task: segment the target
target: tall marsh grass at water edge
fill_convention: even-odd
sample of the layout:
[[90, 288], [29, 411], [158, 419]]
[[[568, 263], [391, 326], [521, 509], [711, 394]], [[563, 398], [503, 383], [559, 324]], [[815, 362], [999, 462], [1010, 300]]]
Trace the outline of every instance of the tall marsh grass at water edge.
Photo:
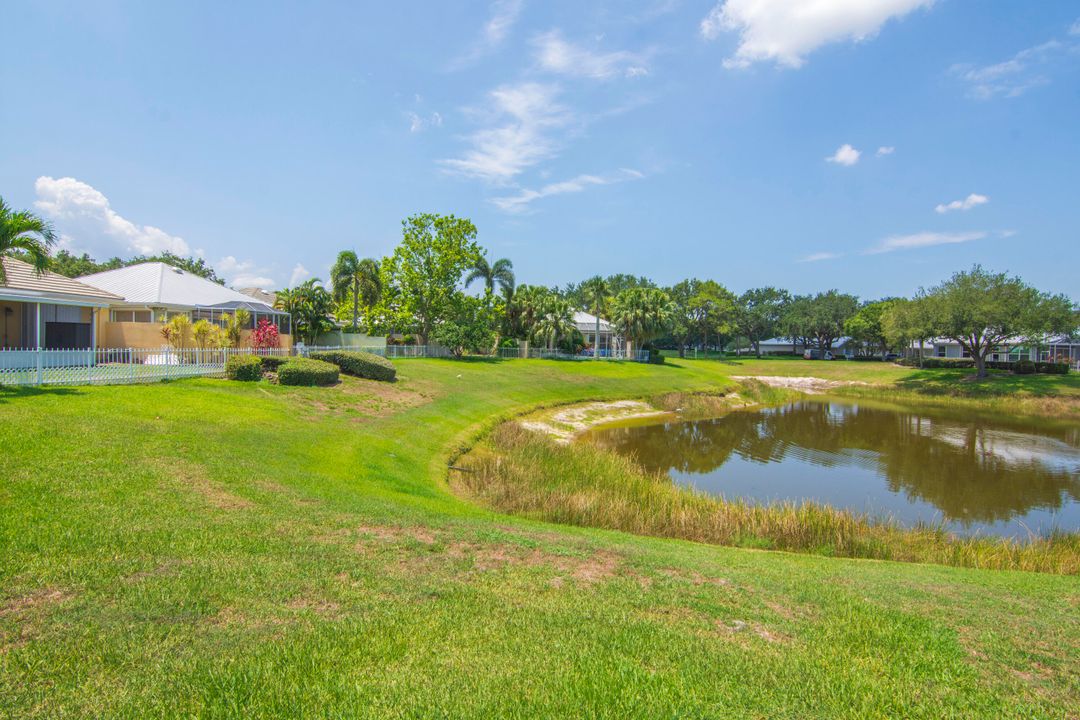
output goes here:
[[564, 524], [621, 530], [632, 533], [718, 544], [813, 553], [833, 556], [933, 563], [985, 569], [1010, 569], [1074, 575], [1080, 572], [1080, 533], [1058, 533], [1024, 542], [992, 538], [959, 538], [938, 527], [904, 528], [892, 522], [878, 522], [867, 516], [812, 503], [759, 504], [720, 498], [673, 484], [667, 475], [650, 473], [630, 458], [591, 445], [579, 444], [562, 445], [511, 422], [496, 427], [477, 449], [457, 462], [469, 472], [450, 471], [455, 488], [496, 510]]

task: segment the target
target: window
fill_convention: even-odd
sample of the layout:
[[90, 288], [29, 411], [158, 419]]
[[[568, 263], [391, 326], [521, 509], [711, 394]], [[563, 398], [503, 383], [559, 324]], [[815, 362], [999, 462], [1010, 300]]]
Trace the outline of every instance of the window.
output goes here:
[[940, 358], [946, 358], [946, 346], [942, 345], [936, 346], [936, 356]]
[[190, 313], [186, 311], [167, 311], [162, 309], [158, 309], [153, 312], [153, 319], [149, 322], [164, 322], [173, 318], [179, 315], [184, 315], [190, 317]]
[[110, 310], [110, 322], [125, 322], [148, 323], [153, 322], [151, 310]]

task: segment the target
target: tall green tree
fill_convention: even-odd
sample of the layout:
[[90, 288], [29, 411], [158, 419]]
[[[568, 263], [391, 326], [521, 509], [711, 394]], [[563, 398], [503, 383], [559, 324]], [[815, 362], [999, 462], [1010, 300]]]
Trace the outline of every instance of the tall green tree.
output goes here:
[[378, 262], [370, 258], [360, 259], [355, 252], [347, 250], [339, 253], [335, 263], [331, 269], [331, 280], [333, 291], [333, 299], [337, 302], [351, 300], [352, 307], [351, 318], [351, 327], [355, 333], [359, 329], [359, 320], [361, 304], [367, 310], [377, 303], [381, 294], [381, 281]]
[[886, 333], [883, 323], [883, 318], [890, 308], [897, 302], [897, 298], [887, 298], [879, 301], [869, 302], [862, 305], [855, 314], [844, 323], [844, 331], [853, 341], [861, 346], [861, 351], [865, 354], [876, 352], [884, 356], [890, 347], [889, 337]]
[[749, 340], [757, 357], [761, 357], [760, 341], [779, 335], [781, 331], [781, 323], [786, 307], [791, 301], [791, 295], [786, 290], [769, 287], [749, 289], [738, 297], [735, 323], [738, 333]]
[[469, 270], [464, 283], [467, 289], [475, 280], [482, 280], [485, 288], [489, 294], [493, 294], [497, 286], [504, 299], [508, 301], [513, 296], [515, 288], [515, 278], [512, 262], [508, 259], [504, 258], [496, 260], [493, 264], [488, 262], [484, 255], [480, 255]]
[[694, 327], [698, 333], [707, 356], [710, 333], [718, 337], [730, 332], [735, 314], [735, 296], [723, 286], [712, 280], [698, 282], [694, 295], [690, 299], [689, 308]]
[[438, 320], [453, 316], [462, 275], [481, 258], [481, 251], [476, 242], [476, 228], [469, 219], [426, 213], [413, 216], [403, 221], [403, 239], [392, 255], [381, 263], [383, 306], [396, 316], [395, 325], [414, 327], [420, 344], [427, 344]]
[[595, 361], [600, 359], [600, 350], [599, 345], [600, 337], [601, 319], [609, 310], [611, 299], [610, 285], [602, 276], [596, 275], [584, 281], [581, 285], [581, 292], [583, 300], [583, 309], [596, 317], [595, 326], [593, 357]]
[[816, 345], [823, 354], [831, 349], [836, 341], [844, 335], [844, 328], [846, 321], [857, 312], [859, 304], [855, 296], [841, 293], [835, 289], [814, 295], [809, 304], [809, 323], [806, 329], [809, 336], [814, 338]]
[[923, 358], [923, 349], [927, 340], [935, 335], [934, 323], [929, 313], [928, 305], [925, 301], [901, 298], [892, 302], [882, 315], [881, 320], [882, 331], [889, 345], [894, 347], [909, 346], [915, 342], [920, 363]]
[[625, 289], [617, 295], [612, 304], [612, 324], [623, 336], [633, 343], [633, 351], [639, 351], [646, 342], [662, 335], [669, 330], [674, 318], [674, 309], [667, 293], [657, 288], [638, 288]]
[[140, 255], [127, 259], [115, 257], [99, 262], [86, 253], [76, 255], [66, 250], [60, 250], [52, 259], [50, 270], [65, 276], [75, 278], [86, 275], [148, 262], [159, 262], [176, 267], [224, 286], [225, 280], [218, 275], [213, 267], [202, 258], [185, 257], [167, 251], [154, 255]]
[[459, 295], [453, 315], [438, 322], [433, 332], [433, 340], [450, 351], [453, 356], [459, 358], [467, 352], [489, 352], [495, 343], [497, 335], [499, 305], [501, 301], [493, 303], [463, 293]]
[[956, 341], [975, 361], [978, 378], [987, 377], [986, 358], [998, 347], [1021, 340], [1029, 340], [1053, 333], [1073, 333], [1077, 327], [1076, 309], [1071, 300], [1064, 295], [1053, 295], [1042, 292], [1024, 282], [1018, 277], [1010, 277], [1005, 273], [992, 273], [975, 264], [971, 271], [956, 273], [948, 280], [919, 294], [920, 301], [925, 303], [932, 324], [938, 334]]
[[813, 329], [813, 296], [807, 295], [795, 295], [785, 306], [778, 327], [783, 337], [790, 339], [794, 347], [802, 346], [807, 347], [811, 344], [814, 336]]
[[[13, 211], [0, 196], [0, 260], [5, 257], [18, 256], [31, 264], [37, 273], [42, 273], [50, 267], [50, 250], [56, 240], [52, 224], [29, 211]], [[7, 277], [1, 260], [0, 263], [0, 284], [7, 283]]]
[[692, 301], [697, 293], [699, 281], [695, 279], [685, 279], [666, 289], [668, 295], [672, 302], [672, 320], [669, 334], [676, 345], [680, 359], [685, 357], [686, 347], [697, 333], [696, 319], [692, 305]]

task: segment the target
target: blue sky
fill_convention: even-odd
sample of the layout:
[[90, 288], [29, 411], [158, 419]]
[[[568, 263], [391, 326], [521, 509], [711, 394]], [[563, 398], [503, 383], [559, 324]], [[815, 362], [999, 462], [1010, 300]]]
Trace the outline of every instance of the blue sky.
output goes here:
[[281, 286], [310, 275], [323, 276], [340, 248], [378, 257], [393, 251], [403, 217], [422, 210], [468, 216], [492, 257], [511, 257], [521, 283], [561, 284], [597, 273], [645, 274], [664, 284], [690, 276], [716, 279], [736, 291], [769, 283], [802, 292], [835, 287], [869, 297], [911, 293], [975, 262], [1021, 275], [1044, 288], [1080, 297], [1080, 3], [1073, 1], [859, 0], [655, 0], [597, 3], [516, 0], [470, 3], [208, 3], [6, 1], [5, 58], [0, 69], [0, 196], [53, 219], [67, 247], [102, 257], [168, 249], [202, 254], [234, 283]]

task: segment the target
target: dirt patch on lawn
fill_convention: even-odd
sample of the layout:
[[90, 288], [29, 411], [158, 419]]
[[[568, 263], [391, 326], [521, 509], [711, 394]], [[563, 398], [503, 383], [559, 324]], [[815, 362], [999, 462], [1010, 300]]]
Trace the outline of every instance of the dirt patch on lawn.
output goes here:
[[405, 387], [399, 382], [374, 381], [341, 374], [340, 383], [329, 387], [305, 388], [297, 392], [279, 396], [292, 405], [308, 420], [315, 420], [329, 416], [345, 417], [360, 422], [387, 416], [431, 402], [435, 396], [435, 392], [414, 382]]
[[229, 491], [221, 484], [211, 479], [208, 475], [205, 467], [180, 459], [173, 459], [163, 466], [163, 471], [172, 477], [185, 487], [199, 495], [210, 505], [221, 510], [240, 510], [254, 508], [254, 503]]
[[766, 376], [731, 376], [731, 379], [738, 381], [756, 380], [772, 387], [794, 390], [809, 394], [821, 394], [840, 387], [851, 386], [866, 386], [870, 384], [859, 381], [841, 381], [812, 377]]
[[558, 588], [569, 582], [582, 588], [620, 577], [637, 578], [646, 587], [651, 581], [625, 567], [623, 558], [614, 552], [581, 548], [573, 554], [562, 554], [532, 545], [523, 545], [514, 541], [493, 542], [483, 539], [467, 538], [418, 526], [366, 525], [342, 530], [316, 538], [322, 542], [353, 544], [355, 551], [364, 555], [396, 555], [396, 561], [389, 564], [403, 574], [420, 577], [434, 574], [459, 575], [494, 572], [515, 568], [533, 568], [550, 570], [553, 575], [549, 584]]
[[42, 588], [23, 595], [17, 596], [4, 600], [0, 606], [0, 616], [15, 615], [20, 615], [40, 607], [60, 603], [71, 595], [58, 588]]

